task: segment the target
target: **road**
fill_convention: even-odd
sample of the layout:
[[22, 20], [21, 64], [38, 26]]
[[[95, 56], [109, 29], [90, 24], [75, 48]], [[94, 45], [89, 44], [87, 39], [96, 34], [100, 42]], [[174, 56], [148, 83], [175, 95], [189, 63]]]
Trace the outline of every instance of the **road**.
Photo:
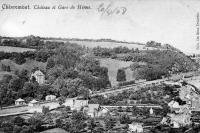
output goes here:
[[[159, 84], [162, 82], [169, 80], [169, 78], [162, 78], [164, 79], [159, 79], [151, 81], [146, 81], [138, 83], [137, 83], [130, 85], [122, 87], [118, 89], [107, 90], [107, 91], [102, 92], [98, 92], [91, 95], [91, 97], [99, 95], [103, 95], [116, 94], [122, 92], [126, 90], [134, 90], [136, 91], [140, 89], [140, 87], [149, 86], [147, 85], [156, 84], [158, 83]], [[170, 78], [170, 79], [179, 77], [183, 75], [191, 74], [194, 72], [189, 72], [187, 73], [182, 73], [178, 75], [177, 74], [173, 74]], [[199, 77], [197, 76], [192, 76], [195, 77]]]
[[148, 81], [142, 82], [127, 86], [125, 86], [121, 88], [113, 90], [111, 90], [103, 92], [99, 92], [91, 95], [91, 97], [98, 95], [102, 95], [115, 94], [122, 92], [126, 90], [135, 90], [136, 91], [140, 89], [140, 87], [148, 86], [148, 85], [160, 83], [164, 81], [166, 81], [166, 79], [160, 79], [158, 80]]

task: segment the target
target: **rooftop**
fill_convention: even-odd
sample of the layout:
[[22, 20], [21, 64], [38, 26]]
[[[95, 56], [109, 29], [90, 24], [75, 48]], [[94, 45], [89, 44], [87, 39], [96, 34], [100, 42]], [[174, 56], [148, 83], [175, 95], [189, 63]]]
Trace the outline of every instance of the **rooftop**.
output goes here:
[[15, 101], [20, 102], [26, 101], [20, 98]]

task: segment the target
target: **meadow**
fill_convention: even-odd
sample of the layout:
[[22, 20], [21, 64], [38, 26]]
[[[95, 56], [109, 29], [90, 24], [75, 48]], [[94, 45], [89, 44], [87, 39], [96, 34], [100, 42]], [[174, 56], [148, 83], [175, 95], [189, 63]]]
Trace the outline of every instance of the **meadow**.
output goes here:
[[[107, 58], [102, 58], [98, 60], [100, 61], [100, 64], [101, 66], [109, 68], [108, 69], [108, 73], [109, 79], [111, 83], [112, 87], [113, 86], [117, 85], [118, 81], [117, 83], [116, 79], [118, 69], [125, 68], [127, 68], [132, 64], [134, 63], [130, 61], [128, 62], [123, 61]], [[133, 79], [133, 73], [130, 69], [126, 69], [126, 77], [127, 81], [129, 81]]]
[[7, 53], [15, 52], [20, 53], [28, 51], [35, 51], [35, 49], [25, 48], [18, 47], [4, 46], [0, 46], [0, 51], [9, 52]]

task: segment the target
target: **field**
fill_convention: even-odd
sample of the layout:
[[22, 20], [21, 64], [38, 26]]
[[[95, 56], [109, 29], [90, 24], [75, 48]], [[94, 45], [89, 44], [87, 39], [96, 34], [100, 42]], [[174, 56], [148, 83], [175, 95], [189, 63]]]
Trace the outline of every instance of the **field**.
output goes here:
[[15, 75], [11, 72], [0, 71], [0, 80], [2, 80], [4, 75], [8, 75], [17, 76]]
[[8, 114], [17, 113], [24, 112], [29, 111], [27, 110], [31, 107], [27, 106], [22, 106], [20, 107], [15, 107], [11, 108], [3, 109], [0, 110], [0, 115]]
[[[121, 61], [113, 59], [107, 58], [102, 58], [104, 59], [99, 59], [100, 61], [100, 65], [104, 67], [107, 67], [108, 68], [108, 72], [110, 83], [111, 81], [112, 86], [116, 85], [118, 82], [116, 80], [117, 73], [118, 69], [123, 68], [129, 67], [132, 63], [133, 65], [133, 62], [129, 62]], [[130, 80], [134, 79], [132, 77], [133, 72], [129, 69], [127, 69], [126, 72], [126, 77], [127, 81]]]
[[0, 51], [9, 52], [14, 52], [21, 53], [27, 51], [35, 51], [35, 49], [24, 48], [18, 47], [2, 46], [0, 46]]
[[[34, 67], [38, 67], [43, 70], [45, 70], [46, 66], [46, 63], [40, 62], [33, 60], [27, 60], [26, 63], [25, 63], [21, 65], [16, 64], [16, 63], [11, 60], [7, 59], [3, 59], [5, 60], [1, 60], [0, 63], [0, 81], [5, 74], [9, 74], [14, 75], [14, 71], [19, 70], [17, 71], [21, 71], [23, 69], [27, 69], [25, 70], [31, 71]], [[1, 65], [3, 64], [5, 65], [9, 65], [11, 69], [12, 72], [6, 72], [2, 71]]]
[[[95, 47], [99, 46], [102, 47], [108, 48], [112, 48], [120, 46], [123, 46], [121, 47], [125, 46], [131, 49], [134, 48], [138, 48], [140, 50], [145, 50], [147, 49], [144, 44], [134, 43], [119, 42], [103, 41], [93, 41], [83, 40], [85, 41], [81, 40], [66, 40], [62, 39], [64, 40], [60, 39], [62, 40], [56, 39], [52, 39], [48, 40], [48, 39], [44, 41], [51, 41], [66, 42], [75, 43], [80, 45], [92, 48]], [[150, 49], [152, 48], [147, 48]]]
[[131, 49], [132, 48], [137, 48], [141, 50], [144, 49], [144, 45], [131, 43], [130, 44], [128, 43], [111, 42], [105, 42], [107, 41], [103, 42], [99, 42], [87, 41], [70, 41], [68, 42], [75, 43], [88, 47], [95, 47], [99, 46], [107, 48], [112, 48], [120, 46], [125, 46]]

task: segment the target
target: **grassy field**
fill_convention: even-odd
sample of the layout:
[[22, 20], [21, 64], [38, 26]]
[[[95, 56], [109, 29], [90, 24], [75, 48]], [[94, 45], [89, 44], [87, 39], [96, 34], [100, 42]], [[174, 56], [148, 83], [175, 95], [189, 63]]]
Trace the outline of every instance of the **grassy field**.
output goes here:
[[[117, 73], [118, 69], [128, 67], [134, 62], [129, 62], [121, 61], [113, 59], [107, 58], [102, 58], [104, 59], [99, 59], [100, 61], [100, 65], [104, 67], [107, 67], [108, 68], [108, 72], [110, 83], [111, 81], [112, 86], [116, 85], [118, 82], [116, 80]], [[127, 81], [131, 80], [133, 79], [132, 75], [133, 73], [130, 69], [126, 69], [126, 77]]]
[[9, 52], [15, 52], [19, 53], [27, 51], [35, 51], [35, 49], [24, 48], [16, 47], [4, 46], [0, 46], [0, 51]]
[[[107, 48], [112, 48], [120, 46], [125, 46], [131, 49], [132, 48], [138, 48], [140, 50], [145, 50], [146, 48], [144, 44], [134, 43], [119, 42], [103, 41], [93, 41], [83, 40], [85, 41], [81, 40], [61, 40], [57, 39], [53, 40], [48, 40], [48, 39], [45, 41], [51, 41], [66, 42], [75, 43], [80, 45], [92, 48], [95, 47], [99, 46]], [[150, 47], [149, 49], [151, 49]]]
[[29, 111], [27, 110], [31, 107], [27, 106], [24, 106], [20, 107], [12, 108], [4, 109], [0, 110], [0, 115], [6, 114], [17, 113], [24, 112]]
[[4, 75], [9, 75], [16, 76], [14, 73], [10, 72], [0, 71], [0, 80], [2, 80]]
[[68, 42], [75, 43], [89, 47], [95, 47], [99, 46], [108, 48], [112, 48], [120, 46], [125, 46], [129, 48], [137, 48], [141, 50], [143, 50], [144, 46], [145, 45], [142, 45], [131, 43], [130, 44], [128, 43], [111, 42], [105, 42], [107, 41], [103, 42], [99, 42], [85, 41], [70, 41]]
[[[14, 71], [19, 70], [17, 71], [21, 71], [23, 69], [27, 69], [25, 70], [31, 71], [34, 67], [38, 67], [43, 70], [45, 70], [46, 66], [46, 63], [40, 62], [33, 60], [27, 60], [26, 63], [25, 63], [21, 65], [16, 64], [16, 63], [11, 60], [7, 59], [3, 59], [5, 60], [1, 60], [0, 63], [0, 81], [5, 74], [9, 74], [14, 75]], [[10, 66], [12, 72], [6, 72], [2, 71], [1, 65], [3, 64], [9, 66]]]

